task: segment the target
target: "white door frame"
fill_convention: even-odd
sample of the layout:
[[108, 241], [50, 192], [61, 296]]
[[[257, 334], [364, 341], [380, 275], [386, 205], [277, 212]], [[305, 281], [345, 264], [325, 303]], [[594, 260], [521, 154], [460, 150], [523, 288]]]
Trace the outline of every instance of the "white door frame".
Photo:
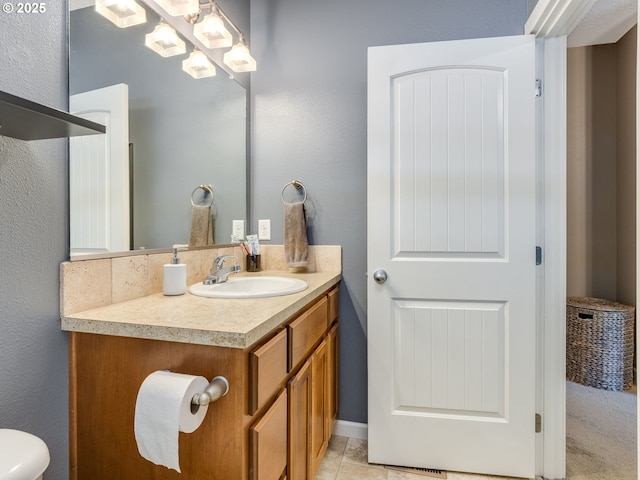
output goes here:
[[566, 327], [565, 323], [566, 299], [566, 57], [566, 36], [547, 39], [542, 42], [544, 79], [542, 101], [543, 138], [540, 153], [543, 157], [540, 175], [541, 211], [541, 228], [537, 237], [543, 248], [543, 260], [539, 285], [539, 309], [540, 315], [538, 351], [538, 386], [538, 403], [542, 417], [542, 438], [537, 457], [539, 462], [538, 469], [546, 479], [565, 479], [566, 461]]
[[[543, 415], [543, 438], [538, 457], [541, 463], [538, 470], [547, 479], [560, 479], [566, 477], [566, 391], [565, 384], [566, 362], [566, 325], [565, 321], [566, 299], [566, 87], [566, 39], [597, 0], [539, 0], [525, 25], [525, 34], [533, 34], [544, 40], [541, 47], [544, 51], [543, 69], [544, 75], [544, 90], [542, 106], [543, 138], [540, 145], [543, 156], [540, 191], [543, 204], [539, 241], [544, 243], [544, 268], [540, 282], [540, 311], [542, 316], [540, 324], [541, 343], [538, 347], [541, 354], [538, 363], [540, 369], [539, 380], [542, 390], [538, 399]], [[636, 243], [640, 260], [640, 241]], [[637, 173], [640, 182], [640, 167]], [[640, 133], [640, 122], [636, 124]], [[640, 280], [636, 283], [640, 289]], [[640, 460], [640, 444], [638, 454]], [[637, 291], [636, 299], [640, 297]]]

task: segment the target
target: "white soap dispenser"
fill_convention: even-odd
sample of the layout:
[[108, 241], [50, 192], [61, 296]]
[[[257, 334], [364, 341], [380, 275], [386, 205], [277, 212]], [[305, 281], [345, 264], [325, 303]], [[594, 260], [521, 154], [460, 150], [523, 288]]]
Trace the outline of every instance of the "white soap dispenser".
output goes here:
[[172, 263], [163, 265], [163, 295], [180, 295], [185, 294], [187, 287], [187, 265], [179, 263], [178, 252], [178, 248], [187, 246], [183, 245], [174, 245]]

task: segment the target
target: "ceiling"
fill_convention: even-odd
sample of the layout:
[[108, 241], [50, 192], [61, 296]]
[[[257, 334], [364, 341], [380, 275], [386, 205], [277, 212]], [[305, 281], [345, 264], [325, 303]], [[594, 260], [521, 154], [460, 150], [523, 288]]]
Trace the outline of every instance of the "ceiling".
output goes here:
[[[598, 0], [581, 21], [568, 38], [568, 47], [574, 47], [611, 43], [615, 43], [637, 23], [637, 0]], [[69, 0], [71, 10], [88, 6], [94, 5], [94, 0]]]
[[637, 22], [637, 16], [638, 4], [637, 0], [598, 0], [568, 37], [568, 47], [574, 47], [612, 43], [616, 42], [634, 26]]

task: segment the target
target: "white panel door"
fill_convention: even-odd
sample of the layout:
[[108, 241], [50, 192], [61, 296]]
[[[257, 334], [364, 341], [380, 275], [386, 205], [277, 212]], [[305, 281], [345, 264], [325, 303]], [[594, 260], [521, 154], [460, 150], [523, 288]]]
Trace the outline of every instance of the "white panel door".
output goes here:
[[70, 112], [106, 126], [106, 134], [70, 138], [70, 242], [72, 255], [123, 251], [130, 250], [130, 201], [129, 168], [128, 86], [123, 83], [70, 96]]
[[[368, 104], [368, 390], [369, 462], [534, 478], [535, 470], [535, 113], [535, 49], [533, 37], [508, 37], [370, 48], [369, 53]], [[376, 283], [372, 275], [380, 269], [387, 273], [386, 283]]]

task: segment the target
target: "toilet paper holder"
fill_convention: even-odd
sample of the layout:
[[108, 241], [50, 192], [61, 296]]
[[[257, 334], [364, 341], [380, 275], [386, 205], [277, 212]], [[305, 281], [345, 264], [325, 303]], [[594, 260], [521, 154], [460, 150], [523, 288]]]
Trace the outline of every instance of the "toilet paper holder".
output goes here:
[[191, 409], [192, 413], [196, 413], [200, 406], [204, 406], [217, 400], [226, 395], [229, 391], [230, 385], [227, 379], [223, 376], [215, 376], [202, 393], [197, 393], [192, 397], [191, 404]]

